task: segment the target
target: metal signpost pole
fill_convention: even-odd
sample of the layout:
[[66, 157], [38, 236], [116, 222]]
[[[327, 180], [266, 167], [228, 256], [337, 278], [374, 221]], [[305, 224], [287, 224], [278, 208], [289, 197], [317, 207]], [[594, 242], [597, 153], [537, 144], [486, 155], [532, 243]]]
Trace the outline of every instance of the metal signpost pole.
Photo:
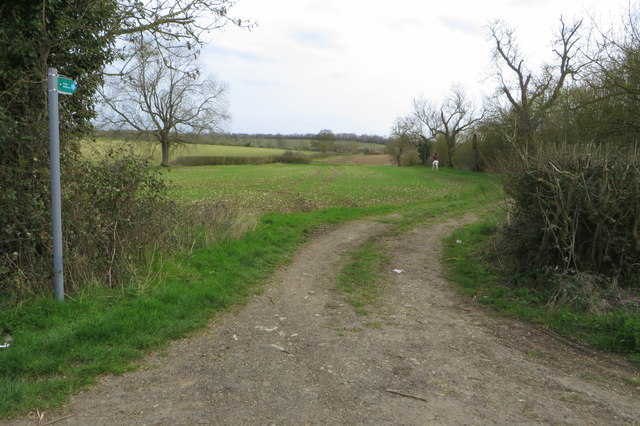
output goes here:
[[54, 291], [56, 299], [60, 300], [64, 300], [63, 254], [62, 233], [60, 171], [59, 134], [58, 101], [58, 74], [56, 68], [48, 68], [48, 104], [49, 120], [50, 154], [51, 192], [53, 251]]

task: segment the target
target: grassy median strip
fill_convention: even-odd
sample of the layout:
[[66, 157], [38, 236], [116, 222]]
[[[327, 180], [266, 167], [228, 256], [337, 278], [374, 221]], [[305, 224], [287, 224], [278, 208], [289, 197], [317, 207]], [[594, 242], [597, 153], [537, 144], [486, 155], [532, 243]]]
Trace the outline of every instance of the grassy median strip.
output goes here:
[[383, 247], [374, 239], [361, 248], [355, 251], [346, 253], [348, 261], [343, 267], [339, 275], [336, 286], [338, 290], [344, 294], [346, 302], [353, 306], [357, 314], [364, 315], [370, 313], [371, 308], [377, 306], [380, 301], [382, 281], [384, 266], [388, 263], [388, 258]]

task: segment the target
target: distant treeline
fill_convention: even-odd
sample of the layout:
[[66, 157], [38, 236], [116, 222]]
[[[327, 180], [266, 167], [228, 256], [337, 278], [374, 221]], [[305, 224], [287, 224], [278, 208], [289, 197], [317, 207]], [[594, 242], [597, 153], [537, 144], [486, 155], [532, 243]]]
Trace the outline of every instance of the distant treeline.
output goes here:
[[[318, 134], [307, 133], [305, 134], [260, 134], [231, 133], [226, 136], [237, 139], [284, 139], [311, 140], [317, 138]], [[385, 145], [389, 139], [388, 137], [364, 134], [360, 135], [353, 133], [333, 133], [333, 136], [336, 141], [355, 141], [365, 143], [371, 143]]]
[[[235, 144], [243, 145], [242, 140], [263, 140], [270, 139], [275, 141], [280, 140], [314, 140], [319, 135], [310, 133], [302, 134], [264, 134], [260, 133], [256, 134], [238, 133], [221, 133], [219, 134], [191, 135], [183, 135], [185, 142], [200, 143], [213, 143], [230, 144], [231, 141], [236, 141], [236, 143], [231, 142], [231, 144]], [[153, 140], [153, 134], [145, 135], [133, 130], [95, 130], [94, 137], [100, 137], [118, 139], [134, 139]], [[384, 145], [388, 142], [389, 138], [381, 136], [364, 134], [360, 135], [353, 133], [336, 133], [332, 135], [336, 141], [354, 141], [364, 143], [370, 143]]]

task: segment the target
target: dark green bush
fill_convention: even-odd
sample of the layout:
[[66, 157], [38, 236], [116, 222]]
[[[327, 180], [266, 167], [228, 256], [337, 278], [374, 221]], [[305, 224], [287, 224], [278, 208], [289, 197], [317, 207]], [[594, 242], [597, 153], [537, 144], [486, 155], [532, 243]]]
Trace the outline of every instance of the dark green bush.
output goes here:
[[[165, 197], [166, 190], [164, 182], [146, 162], [130, 158], [116, 158], [112, 155], [98, 162], [77, 160], [63, 168], [62, 180], [65, 281], [67, 290], [77, 289], [85, 280], [94, 279], [115, 285], [122, 276], [125, 269], [142, 255], [149, 246], [163, 238], [177, 213], [177, 207]], [[43, 200], [34, 214], [42, 215], [40, 222], [31, 219], [17, 235], [15, 241], [5, 241], [4, 245], [14, 248], [11, 257], [2, 259], [0, 270], [3, 293], [8, 294], [40, 293], [51, 291], [51, 254], [50, 215], [48, 209], [48, 200]], [[33, 223], [42, 223], [39, 228], [33, 228]]]
[[73, 96], [60, 96], [59, 103], [60, 146], [63, 168], [71, 163], [78, 139], [90, 129], [90, 121], [94, 116], [93, 102], [96, 89], [102, 82], [104, 65], [113, 60], [115, 52], [115, 33], [107, 30], [116, 27], [119, 7], [114, 1], [88, 2], [76, 1], [28, 2], [12, 0], [2, 2], [0, 29], [0, 296], [21, 289], [29, 289], [33, 283], [49, 279], [51, 267], [50, 245], [51, 219], [49, 208], [49, 149], [47, 99], [47, 67], [55, 67], [60, 74], [73, 77], [79, 87]]
[[172, 165], [177, 166], [193, 166], [228, 165], [253, 165], [268, 164], [276, 162], [285, 163], [298, 163], [307, 164], [311, 162], [312, 158], [304, 154], [290, 151], [287, 151], [281, 155], [273, 156], [239, 157], [235, 156], [228, 157], [222, 156], [182, 156], [172, 161]]
[[311, 163], [312, 159], [311, 157], [304, 154], [297, 152], [287, 151], [281, 155], [275, 156], [274, 159], [275, 162], [284, 163], [292, 163], [307, 164]]
[[255, 165], [272, 163], [274, 158], [265, 156], [251, 157], [239, 157], [209, 156], [181, 156], [170, 163], [175, 166], [201, 166], [224, 165]]
[[[222, 204], [213, 202], [181, 205], [167, 198], [166, 184], [160, 175], [161, 169], [151, 167], [147, 161], [124, 156], [119, 153], [111, 152], [100, 161], [77, 160], [65, 167], [62, 180], [65, 290], [70, 293], [88, 283], [97, 283], [113, 287], [127, 282], [141, 269], [144, 273], [152, 255], [208, 243], [214, 238], [234, 232], [242, 232], [249, 224], [238, 223], [234, 212]], [[31, 252], [26, 250], [1, 263], [2, 295], [6, 297], [22, 297], [28, 294], [39, 294], [51, 292], [51, 253], [50, 218], [46, 209], [42, 211], [48, 226], [37, 235], [27, 232], [20, 246], [25, 248], [30, 241], [32, 251], [42, 253], [40, 257], [27, 255]]]
[[177, 206], [166, 198], [166, 186], [157, 169], [152, 169], [147, 161], [110, 154], [100, 161], [79, 161], [67, 171], [64, 181], [63, 198], [63, 213], [66, 259], [66, 274], [72, 289], [88, 279], [95, 279], [113, 286], [121, 279], [128, 266], [139, 261], [147, 249], [165, 238], [176, 221]]
[[539, 277], [550, 273], [570, 278], [584, 273], [593, 274], [622, 287], [640, 289], [640, 190], [640, 163], [637, 153], [609, 150], [589, 146], [549, 149], [534, 158], [529, 158], [524, 168], [507, 176], [504, 183], [506, 193], [513, 200], [507, 222], [502, 230], [500, 244], [511, 268], [521, 273], [534, 271]]

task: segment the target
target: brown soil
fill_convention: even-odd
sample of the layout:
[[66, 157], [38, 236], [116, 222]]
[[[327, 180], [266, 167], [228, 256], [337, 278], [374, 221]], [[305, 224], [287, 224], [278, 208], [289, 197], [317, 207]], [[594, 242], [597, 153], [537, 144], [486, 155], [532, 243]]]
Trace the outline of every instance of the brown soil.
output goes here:
[[323, 161], [327, 162], [331, 164], [344, 165], [391, 165], [395, 164], [393, 159], [390, 155], [382, 154], [378, 154], [374, 155], [349, 155], [334, 157]]
[[[217, 318], [203, 333], [172, 343], [169, 348], [145, 359], [140, 370], [118, 376], [103, 377], [93, 388], [73, 398], [69, 405], [57, 411], [44, 413], [41, 423], [87, 425], [120, 424], [213, 424], [217, 425], [314, 424], [422, 425], [429, 424], [564, 424], [587, 425], [640, 424], [638, 371], [618, 356], [598, 352], [529, 324], [492, 316], [469, 300], [457, 295], [444, 278], [440, 261], [442, 239], [453, 227], [473, 219], [465, 219], [421, 227], [401, 236], [383, 237], [391, 258], [382, 305], [372, 314], [359, 317], [334, 288], [335, 272], [340, 269], [341, 253], [355, 249], [386, 228], [377, 221], [357, 221], [319, 233], [301, 248], [291, 263], [275, 275], [262, 294], [252, 298], [247, 305]], [[35, 424], [39, 420], [35, 414], [11, 424]]]

